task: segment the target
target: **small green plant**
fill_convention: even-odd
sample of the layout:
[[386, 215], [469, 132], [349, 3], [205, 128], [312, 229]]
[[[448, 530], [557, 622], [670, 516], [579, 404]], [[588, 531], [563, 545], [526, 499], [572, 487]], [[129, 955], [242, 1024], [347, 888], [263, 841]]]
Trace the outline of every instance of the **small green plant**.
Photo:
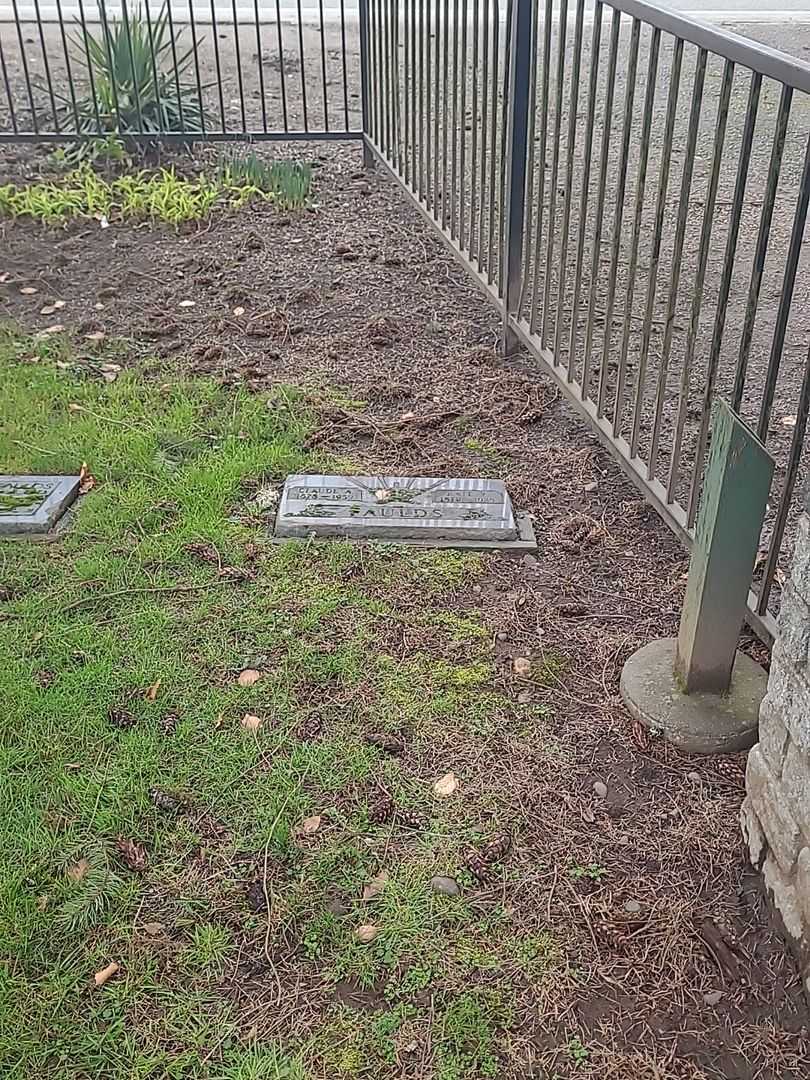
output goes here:
[[277, 202], [288, 210], [301, 203], [292, 203], [292, 193], [266, 192], [252, 186], [225, 182], [202, 175], [195, 179], [180, 178], [171, 168], [154, 173], [143, 171], [109, 180], [84, 163], [55, 182], [45, 181], [24, 185], [9, 184], [0, 186], [0, 216], [27, 217], [53, 224], [77, 217], [103, 217], [109, 219], [154, 219], [176, 225], [205, 218], [216, 206], [240, 207], [252, 197]]
[[213, 973], [220, 973], [223, 969], [225, 958], [231, 943], [231, 936], [229, 930], [225, 927], [213, 924], [203, 924], [194, 928], [191, 942], [186, 949], [184, 955], [185, 964], [190, 970], [205, 971]]
[[105, 21], [98, 36], [85, 31], [72, 36], [72, 62], [89, 73], [89, 93], [73, 102], [73, 98], [60, 93], [62, 125], [68, 127], [75, 122], [80, 134], [99, 135], [108, 132], [124, 135], [130, 133], [159, 134], [169, 132], [197, 134], [205, 130], [206, 117], [198, 85], [186, 80], [201, 39], [193, 41], [189, 48], [179, 42], [183, 33], [170, 26], [165, 3], [155, 19], [146, 19], [139, 8], [121, 21]]
[[59, 147], [48, 156], [54, 165], [72, 167], [84, 161], [94, 165], [107, 166], [114, 164], [131, 164], [131, 156], [123, 140], [115, 132], [102, 137], [83, 140], [65, 147]]
[[252, 152], [234, 152], [222, 158], [215, 178], [223, 188], [246, 193], [247, 197], [252, 193], [260, 193], [267, 196], [273, 196], [278, 203], [286, 208], [295, 208], [304, 204], [309, 195], [312, 181], [312, 168], [309, 164], [284, 162], [266, 162]]
[[590, 1051], [582, 1042], [578, 1036], [573, 1036], [569, 1041], [566, 1048], [568, 1054], [576, 1066], [584, 1065], [590, 1059]]
[[588, 880], [597, 883], [601, 882], [608, 872], [606, 868], [596, 863], [590, 863], [586, 865], [575, 864], [569, 868], [569, 876], [575, 881]]

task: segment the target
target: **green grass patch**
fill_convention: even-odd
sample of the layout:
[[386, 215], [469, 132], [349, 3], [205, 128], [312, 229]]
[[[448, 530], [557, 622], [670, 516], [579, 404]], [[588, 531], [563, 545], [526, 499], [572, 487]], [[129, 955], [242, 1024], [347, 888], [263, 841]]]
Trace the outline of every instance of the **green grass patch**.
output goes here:
[[[163, 370], [125, 371], [110, 385], [72, 366], [69, 341], [38, 343], [7, 329], [0, 334], [0, 454], [9, 473], [75, 473], [85, 461], [97, 481], [58, 543], [0, 543], [0, 952], [0, 1073], [16, 1077], [202, 1080], [376, 1076], [393, 1079], [415, 1017], [424, 1028], [433, 995], [432, 1034], [437, 1074], [452, 1080], [494, 1075], [511, 1014], [514, 979], [551, 979], [562, 962], [555, 943], [541, 932], [507, 933], [506, 914], [486, 916], [465, 896], [435, 895], [430, 877], [461, 874], [464, 845], [477, 841], [494, 804], [492, 791], [439, 802], [432, 793], [437, 742], [481, 740], [506, 721], [510, 707], [497, 688], [491, 638], [469, 609], [454, 610], [484, 566], [480, 557], [333, 543], [270, 545], [263, 516], [249, 508], [251, 491], [313, 465], [303, 448], [311, 425], [305, 399], [291, 387], [258, 397]], [[286, 991], [303, 980], [321, 988], [307, 1033], [284, 1041], [264, 1036], [276, 972]], [[339, 981], [379, 995], [383, 1010], [348, 1014], [335, 997]], [[382, 790], [422, 824], [415, 829], [373, 818], [372, 809]], [[364, 732], [405, 732], [409, 753], [393, 757], [364, 740]], [[383, 870], [389, 876], [371, 904], [362, 891]], [[371, 920], [379, 929], [372, 943], [359, 942], [355, 930]], [[93, 976], [113, 961], [120, 968], [102, 989]], [[322, 821], [313, 836], [302, 835], [301, 823], [316, 814]], [[236, 681], [245, 667], [262, 673], [252, 687]], [[420, 634], [419, 647], [402, 650], [402, 634]], [[486, 971], [486, 990], [470, 984]]]

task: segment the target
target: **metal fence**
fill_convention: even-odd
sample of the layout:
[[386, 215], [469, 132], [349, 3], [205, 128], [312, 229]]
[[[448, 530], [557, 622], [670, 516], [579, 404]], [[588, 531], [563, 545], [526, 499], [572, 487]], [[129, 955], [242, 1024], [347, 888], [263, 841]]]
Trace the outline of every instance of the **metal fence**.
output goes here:
[[215, 0], [118, 0], [114, 1], [57, 0], [51, 19], [44, 17], [38, 0], [27, 13], [11, 0], [4, 22], [0, 11], [0, 141], [63, 141], [77, 135], [95, 137], [122, 131], [132, 138], [186, 141], [191, 137], [213, 141], [231, 140], [362, 139], [361, 65], [358, 9], [348, 10], [344, 0], [329, 9], [319, 0], [315, 9], [282, 6], [281, 0], [253, 0], [248, 9]]
[[761, 45], [636, 0], [544, 0], [439, 0], [371, 0], [371, 97], [368, 128], [373, 146], [504, 316], [506, 345], [525, 345], [682, 540], [691, 545], [710, 433], [711, 402], [720, 394], [745, 418], [778, 461], [750, 603], [752, 625], [768, 639], [783, 578], [781, 564], [790, 546], [794, 488], [806, 470], [802, 454], [810, 399], [810, 275], [803, 241], [810, 195], [810, 66]]
[[[0, 141], [64, 138], [121, 129], [122, 109], [135, 136], [211, 139], [357, 138], [395, 177], [502, 314], [507, 347], [524, 344], [683, 541], [691, 545], [710, 433], [711, 402], [721, 395], [748, 421], [778, 461], [750, 605], [752, 625], [768, 639], [790, 547], [794, 489], [806, 472], [803, 451], [810, 398], [810, 281], [804, 237], [810, 193], [810, 66], [761, 45], [637, 0], [327, 0], [338, 7], [282, 8], [279, 0], [250, 0], [252, 7], [218, 6], [218, 0], [174, 0], [166, 7], [144, 0], [141, 7], [83, 6], [84, 0], [56, 0], [56, 21], [46, 23], [36, 0], [28, 23], [14, 0], [12, 19], [0, 25]], [[176, 70], [179, 57], [201, 120], [173, 131], [145, 119], [144, 100], [181, 97], [164, 72]], [[145, 83], [100, 84], [93, 72], [113, 61], [124, 70], [144, 48], [149, 55]], [[77, 3], [73, 26], [62, 5]]]

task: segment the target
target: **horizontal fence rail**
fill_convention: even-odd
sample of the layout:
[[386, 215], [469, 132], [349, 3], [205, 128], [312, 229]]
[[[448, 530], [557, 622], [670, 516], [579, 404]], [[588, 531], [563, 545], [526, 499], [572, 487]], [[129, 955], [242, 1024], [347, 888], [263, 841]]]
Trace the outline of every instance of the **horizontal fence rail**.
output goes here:
[[691, 545], [709, 442], [712, 403], [719, 395], [732, 404], [777, 459], [777, 471], [749, 603], [752, 626], [769, 639], [796, 515], [792, 494], [807, 470], [803, 451], [810, 400], [809, 260], [804, 239], [810, 193], [810, 66], [756, 43], [636, 0], [461, 0], [431, 4], [416, 0], [369, 0], [372, 48], [369, 136], [376, 152], [403, 184], [505, 318], [507, 343], [519, 341], [542, 363], [682, 541]]
[[252, 12], [213, 0], [146, 0], [86, 5], [84, 0], [56, 0], [56, 19], [45, 21], [35, 0], [33, 20], [25, 18], [16, 0], [11, 0], [11, 20], [0, 22], [0, 141], [66, 141], [77, 136], [96, 138], [115, 133], [143, 141], [156, 138], [183, 141], [192, 138], [215, 141], [235, 139], [341, 139], [362, 137], [360, 27], [357, 9], [348, 12], [343, 2], [326, 10], [322, 0], [303, 11], [301, 3], [253, 1]]

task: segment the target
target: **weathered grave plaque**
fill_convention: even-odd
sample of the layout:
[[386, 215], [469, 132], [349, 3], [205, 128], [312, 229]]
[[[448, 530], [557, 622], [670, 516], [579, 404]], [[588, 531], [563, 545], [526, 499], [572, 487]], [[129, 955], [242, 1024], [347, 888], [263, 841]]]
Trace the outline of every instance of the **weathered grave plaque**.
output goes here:
[[510, 498], [503, 482], [493, 479], [306, 475], [292, 475], [285, 482], [276, 522], [275, 535], [279, 538], [307, 537], [311, 535], [357, 539], [379, 539], [442, 545], [451, 544], [534, 547], [529, 521], [515, 516]]
[[49, 533], [77, 496], [80, 483], [79, 476], [0, 476], [0, 537], [28, 536], [33, 537]]

